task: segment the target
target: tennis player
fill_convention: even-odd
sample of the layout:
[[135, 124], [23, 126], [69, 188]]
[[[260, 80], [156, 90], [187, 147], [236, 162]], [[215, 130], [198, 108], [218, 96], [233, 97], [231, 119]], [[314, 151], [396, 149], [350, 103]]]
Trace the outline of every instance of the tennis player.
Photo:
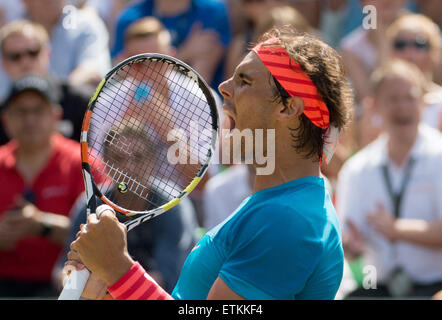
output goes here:
[[83, 226], [72, 244], [67, 265], [80, 269], [86, 266], [92, 274], [82, 296], [92, 298], [102, 298], [106, 288], [112, 299], [333, 299], [341, 282], [343, 270], [343, 253], [340, 231], [336, 213], [320, 172], [320, 161], [329, 161], [337, 138], [337, 133], [347, 123], [352, 99], [341, 60], [337, 53], [323, 42], [309, 35], [297, 33], [287, 28], [275, 28], [265, 34], [237, 67], [233, 76], [218, 87], [224, 99], [225, 130], [275, 129], [275, 170], [271, 175], [256, 175], [253, 193], [223, 222], [203, 236], [187, 258], [183, 266], [180, 277], [171, 295], [161, 288], [127, 252], [126, 230], [110, 210], [105, 210], [98, 219], [94, 213], [88, 217], [87, 228]]

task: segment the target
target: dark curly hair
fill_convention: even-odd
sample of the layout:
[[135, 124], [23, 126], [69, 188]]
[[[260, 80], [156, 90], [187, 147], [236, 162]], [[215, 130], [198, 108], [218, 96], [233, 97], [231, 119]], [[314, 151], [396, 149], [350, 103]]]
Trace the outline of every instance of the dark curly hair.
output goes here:
[[[279, 27], [281, 28], [274, 27], [259, 38], [258, 43], [264, 42], [270, 38], [275, 37], [279, 39], [280, 43], [288, 53], [290, 57], [296, 61], [316, 86], [318, 93], [328, 108], [330, 116], [330, 124], [341, 130], [348, 123], [353, 105], [353, 94], [346, 77], [343, 63], [341, 58], [337, 52], [327, 44], [310, 34], [297, 32], [289, 26]], [[304, 154], [306, 159], [314, 157], [316, 161], [320, 161], [323, 153], [324, 138], [326, 130], [316, 126], [303, 114], [300, 117], [299, 127], [293, 128], [289, 128], [292, 132], [293, 147], [300, 153]], [[274, 94], [274, 100], [277, 102], [282, 102], [285, 106], [290, 96], [273, 76], [269, 80], [273, 82]]]

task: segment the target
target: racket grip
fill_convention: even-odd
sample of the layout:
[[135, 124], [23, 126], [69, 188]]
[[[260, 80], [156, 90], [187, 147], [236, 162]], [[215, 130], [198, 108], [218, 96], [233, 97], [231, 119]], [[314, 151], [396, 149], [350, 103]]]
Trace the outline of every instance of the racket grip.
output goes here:
[[59, 300], [79, 300], [87, 282], [90, 274], [90, 273], [86, 268], [78, 271], [76, 270], [72, 270], [62, 291], [58, 299]]
[[[79, 300], [84, 289], [90, 274], [89, 270], [85, 268], [78, 271], [73, 269], [70, 274], [58, 299], [59, 300]], [[96, 215], [99, 217], [101, 213], [105, 210], [110, 210], [116, 212], [109, 206], [104, 204], [96, 208]]]

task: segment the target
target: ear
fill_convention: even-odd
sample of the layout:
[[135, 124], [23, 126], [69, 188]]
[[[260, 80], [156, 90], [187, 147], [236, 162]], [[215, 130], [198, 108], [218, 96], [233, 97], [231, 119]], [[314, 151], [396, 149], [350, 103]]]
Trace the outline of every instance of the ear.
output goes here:
[[304, 102], [301, 98], [297, 97], [291, 97], [287, 100], [285, 106], [283, 103], [279, 104], [278, 109], [277, 119], [281, 121], [286, 121], [291, 120], [298, 117], [303, 113], [304, 109]]

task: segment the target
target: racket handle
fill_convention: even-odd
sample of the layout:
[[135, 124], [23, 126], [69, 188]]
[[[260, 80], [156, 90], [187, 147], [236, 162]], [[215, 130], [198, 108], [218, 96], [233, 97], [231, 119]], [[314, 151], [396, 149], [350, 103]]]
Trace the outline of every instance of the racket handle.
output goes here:
[[87, 282], [90, 274], [90, 273], [86, 268], [78, 271], [76, 270], [72, 270], [62, 291], [58, 299], [59, 300], [79, 300]]
[[[84, 289], [90, 274], [89, 270], [85, 268], [79, 271], [75, 270], [72, 270], [64, 287], [58, 299], [59, 300], [79, 300]], [[101, 213], [105, 210], [110, 210], [116, 212], [109, 206], [104, 204], [95, 209], [97, 217], [99, 217]]]

